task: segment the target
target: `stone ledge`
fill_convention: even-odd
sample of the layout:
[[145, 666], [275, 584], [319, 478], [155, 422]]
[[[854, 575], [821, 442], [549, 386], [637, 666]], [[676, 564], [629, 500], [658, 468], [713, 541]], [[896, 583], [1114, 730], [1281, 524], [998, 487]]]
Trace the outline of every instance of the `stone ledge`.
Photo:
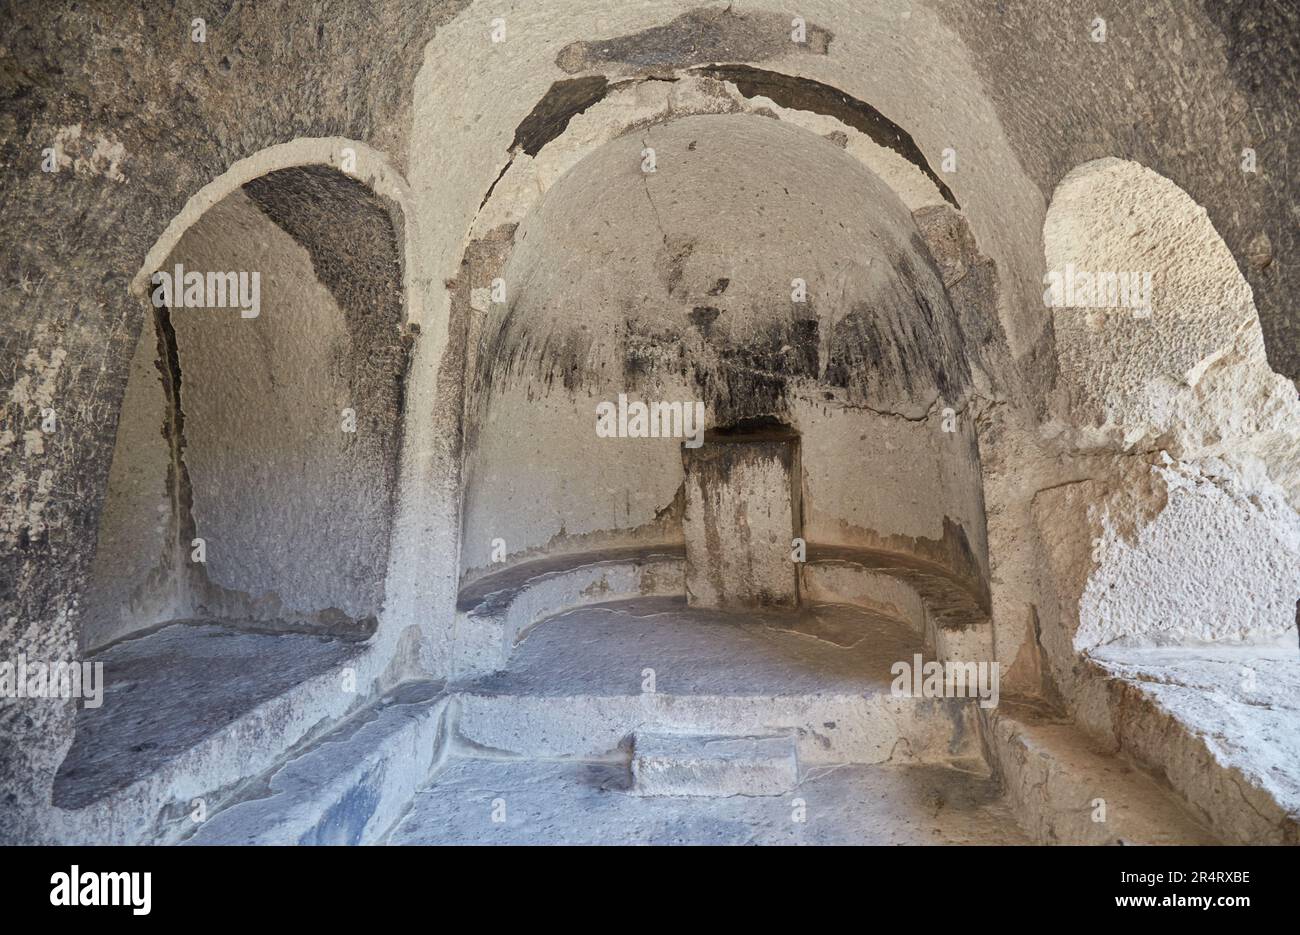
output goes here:
[[[986, 746], [996, 774], [1002, 778], [1004, 795], [1029, 835], [1039, 844], [1121, 844], [1174, 845], [1219, 843], [1213, 834], [1204, 828], [1170, 789], [1118, 757], [1095, 750], [1084, 733], [1065, 720], [1038, 709], [1006, 702], [984, 718]], [[1104, 800], [1104, 822], [1094, 819], [1102, 814], [1099, 800]]]
[[798, 783], [798, 766], [793, 738], [789, 735], [738, 737], [725, 737], [637, 732], [631, 764], [632, 794], [643, 796], [775, 796], [791, 791]]
[[1109, 730], [1121, 749], [1161, 774], [1226, 841], [1247, 844], [1300, 844], [1300, 741], [1294, 727], [1300, 720], [1300, 654], [1293, 646], [1217, 645], [1161, 648], [1111, 648], [1092, 654], [1092, 665], [1109, 714]]
[[400, 818], [411, 799], [427, 783], [446, 751], [445, 716], [449, 701], [437, 682], [410, 682], [398, 687], [274, 770], [260, 796], [231, 804], [210, 818], [184, 843], [198, 845], [360, 845], [376, 843]]
[[575, 557], [571, 556], [517, 567], [479, 581], [474, 591], [463, 593], [462, 602], [478, 601], [470, 610], [457, 612], [452, 669], [452, 679], [459, 681], [503, 670], [514, 647], [534, 625], [554, 615], [585, 605], [642, 597], [681, 596], [685, 590], [684, 556], [681, 549], [645, 550], [640, 549]]

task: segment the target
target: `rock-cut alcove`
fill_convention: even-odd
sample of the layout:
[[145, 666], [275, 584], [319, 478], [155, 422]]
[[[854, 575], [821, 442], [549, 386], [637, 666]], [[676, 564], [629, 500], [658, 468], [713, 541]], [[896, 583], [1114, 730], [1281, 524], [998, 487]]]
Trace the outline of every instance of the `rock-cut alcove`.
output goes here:
[[[691, 490], [685, 472], [695, 455], [692, 441], [670, 431], [607, 437], [596, 428], [599, 406], [702, 405], [707, 425], [701, 451], [718, 442], [711, 430], [764, 419], [797, 441], [798, 458], [786, 458], [793, 493], [783, 511], [799, 518], [786, 535], [764, 534], [767, 556], [749, 555], [755, 540], [713, 541], [713, 549], [734, 550], [750, 569], [790, 567], [793, 538], [804, 539], [810, 564], [824, 558], [873, 564], [886, 555], [930, 570], [981, 603], [987, 594], [987, 559], [978, 456], [970, 420], [961, 418], [971, 383], [963, 335], [933, 260], [909, 213], [889, 187], [833, 141], [758, 115], [689, 116], [627, 133], [586, 156], [551, 188], [519, 227], [471, 351], [466, 405], [462, 585], [474, 593], [489, 589], [494, 579], [539, 562], [578, 565], [621, 550], [684, 549], [689, 560]], [[789, 604], [790, 588], [777, 588], [773, 605]], [[779, 486], [786, 483], [775, 470], [764, 475]]]
[[[365, 635], [382, 601], [400, 437], [405, 348], [402, 342], [401, 270], [393, 219], [365, 187], [331, 169], [295, 167], [253, 180], [212, 207], [180, 239], [151, 288], [154, 324], [142, 330], [123, 413], [100, 534], [95, 595], [82, 641], [89, 649], [169, 620], [196, 618], [240, 620], [263, 626]], [[234, 273], [225, 307], [206, 307], [214, 272], [218, 283]], [[245, 283], [239, 303], [234, 302], [234, 282]], [[195, 538], [203, 541], [202, 561], [195, 560]], [[184, 283], [172, 287], [178, 266]]]
[[399, 467], [406, 359], [400, 213], [360, 182], [333, 168], [309, 165], [280, 169], [246, 182], [206, 210], [181, 236], [149, 284], [148, 315], [134, 356], [120, 421], [81, 638], [83, 648], [115, 671], [119, 686], [99, 709], [81, 713], [74, 743], [55, 783], [56, 802], [74, 807], [121, 786], [279, 692], [350, 658], [375, 630], [383, 601]]

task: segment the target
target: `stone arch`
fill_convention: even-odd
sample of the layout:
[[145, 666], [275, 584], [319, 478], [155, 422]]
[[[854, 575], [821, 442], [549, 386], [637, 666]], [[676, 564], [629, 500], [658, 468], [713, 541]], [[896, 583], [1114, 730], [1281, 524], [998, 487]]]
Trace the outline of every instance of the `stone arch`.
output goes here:
[[[333, 138], [302, 140], [269, 148], [237, 163], [191, 198], [155, 244], [130, 286], [154, 318], [143, 330], [133, 359], [99, 536], [81, 645], [89, 650], [173, 620], [194, 619], [362, 638], [374, 632], [381, 611], [401, 466], [402, 428], [411, 310], [407, 297], [409, 227], [406, 185], [378, 154], [356, 141]], [[213, 283], [242, 289], [237, 304]], [[225, 304], [224, 308], [193, 307], [195, 300]]]
[[[983, 249], [998, 263], [1006, 294], [998, 312], [1013, 352], [1019, 356], [1042, 338], [1043, 317], [1028, 301], [1036, 296], [1037, 246], [1045, 202], [1005, 138], [961, 37], [933, 11], [916, 7], [899, 10], [869, 4], [845, 18], [841, 4], [823, 0], [800, 12], [815, 40], [805, 48], [791, 46], [787, 18], [772, 10], [708, 10], [689, 0], [665, 1], [595, 14], [581, 2], [556, 3], [545, 10], [517, 10], [508, 19], [509, 36], [528, 36], [527, 42], [491, 43], [481, 14], [456, 17], [428, 44], [415, 88], [413, 147], [439, 150], [439, 160], [412, 159], [410, 173], [417, 200], [447, 219], [446, 228], [428, 235], [431, 275], [449, 279], [460, 259], [465, 229], [472, 227], [487, 192], [512, 162], [528, 156], [511, 152], [528, 118], [556, 82], [606, 78], [609, 87], [676, 82], [685, 74], [719, 64], [753, 65], [780, 80], [816, 83], [852, 101], [864, 102], [907, 132], [927, 163], [938, 167], [949, 148], [957, 154], [958, 172], [942, 177], [966, 212]], [[896, 36], [904, 27], [906, 42], [881, 42], [883, 36]], [[504, 101], [498, 91], [506, 85], [518, 91]], [[876, 62], [871, 70], [854, 67], [862, 59]], [[472, 111], [476, 119], [466, 122], [457, 115]], [[921, 109], [914, 105], [918, 96], [929, 103]], [[1025, 220], [1007, 225], [1008, 216]], [[823, 25], [835, 23], [832, 36]]]
[[1221, 453], [1227, 444], [1258, 449], [1262, 434], [1284, 428], [1294, 393], [1288, 381], [1270, 371], [1251, 289], [1205, 211], [1175, 183], [1136, 162], [1109, 157], [1084, 163], [1067, 174], [1057, 185], [1042, 228], [1046, 268], [1044, 299], [1053, 316], [1060, 400], [1083, 445], [1132, 449], [1162, 445], [1177, 454], [1195, 455]]
[[[847, 561], [862, 553], [904, 555], [963, 583], [978, 602], [986, 600], [986, 558], [978, 458], [969, 421], [952, 435], [941, 429], [944, 409], [963, 410], [972, 380], [960, 323], [910, 212], [888, 185], [833, 142], [766, 116], [738, 114], [687, 116], [625, 134], [586, 154], [549, 189], [495, 257], [508, 298], [495, 306], [489, 293], [474, 308], [485, 315], [477, 348], [471, 350], [466, 403], [462, 580], [472, 594], [482, 577], [497, 573], [488, 557], [497, 532], [507, 543], [506, 567], [566, 554], [578, 565], [610, 550], [681, 548], [683, 467], [679, 441], [618, 450], [595, 438], [592, 405], [623, 391], [649, 399], [704, 401], [715, 426], [773, 419], [803, 444], [793, 483], [810, 544]], [[644, 178], [638, 166], [642, 145], [655, 146], [664, 169]], [[596, 257], [576, 250], [597, 231], [621, 231], [602, 239]], [[875, 486], [865, 491], [852, 482], [866, 462], [875, 466]], [[808, 302], [791, 302], [791, 279], [807, 278]], [[738, 228], [710, 229], [714, 216], [747, 219]], [[788, 541], [773, 566], [789, 571]], [[562, 446], [545, 446], [546, 432], [568, 439]], [[854, 447], [870, 433], [888, 444]], [[829, 238], [835, 244], [814, 257], [812, 245]], [[601, 464], [599, 477], [575, 467]], [[526, 456], [504, 457], [523, 444]]]
[[[462, 505], [452, 491], [462, 482], [460, 439], [465, 357], [473, 339], [472, 292], [488, 286], [475, 275], [474, 263], [500, 250], [505, 227], [518, 222], [532, 200], [609, 132], [586, 118], [607, 104], [635, 123], [626, 133], [667, 119], [688, 89], [708, 79], [743, 101], [748, 112], [771, 114], [842, 142], [845, 128], [855, 157], [854, 122], [821, 109], [826, 104], [880, 117], [878, 129], [899, 131], [893, 148], [886, 132], [866, 143], [879, 149], [867, 162], [911, 209], [934, 209], [916, 224], [966, 256], [944, 267], [943, 276], [962, 296], [962, 312], [979, 309], [969, 348], [1009, 358], [997, 362], [1006, 390], [1021, 381], [1008, 359], [1028, 354], [1038, 357], [1051, 340], [1036, 300], [1041, 222], [1045, 201], [1011, 147], [957, 32], [925, 8], [863, 10], [848, 19], [829, 1], [801, 11], [815, 40], [806, 50], [789, 47], [789, 22], [773, 11], [706, 10], [687, 0], [603, 12], [595, 21], [580, 1], [510, 14], [504, 43], [493, 42], [474, 9], [450, 22], [429, 42], [415, 84], [409, 173], [418, 210], [441, 221], [421, 242], [428, 327], [412, 372], [412, 399], [422, 399], [435, 418], [412, 426], [412, 488], [401, 526], [432, 531], [428, 516], [455, 530], [434, 550], [422, 549], [413, 538], [400, 547], [405, 559], [392, 570], [404, 583], [393, 590], [392, 616], [416, 621], [426, 608], [460, 601]], [[428, 665], [441, 668], [455, 638], [431, 626]], [[771, 86], [786, 89], [777, 102], [750, 80], [758, 68]], [[985, 392], [995, 367], [976, 359], [975, 383]], [[666, 90], [668, 114], [645, 113], [655, 96]], [[716, 100], [691, 103], [684, 112], [720, 113]], [[880, 42], [881, 35], [896, 36], [901, 26], [908, 33], [905, 43]], [[852, 64], [868, 57], [878, 66], [866, 72]], [[949, 204], [932, 179], [939, 169]], [[503, 99], [498, 89], [508, 85], [517, 92]], [[816, 87], [821, 104], [802, 95]], [[918, 95], [931, 106], [915, 108]]]
[[[235, 162], [224, 172], [193, 194], [152, 245], [131, 282], [131, 292], [144, 298], [150, 290], [150, 277], [164, 262], [186, 231], [212, 207], [247, 183], [278, 170], [308, 166], [328, 166], [362, 181], [376, 194], [394, 203], [400, 211], [403, 221], [403, 253], [409, 255], [413, 252], [406, 247], [418, 239], [418, 220], [410, 209], [411, 195], [406, 181], [383, 154], [362, 142], [341, 137], [298, 138], [268, 147]], [[407, 320], [418, 322], [421, 318], [418, 296], [408, 295]], [[403, 268], [408, 282], [412, 270]]]
[[1271, 371], [1250, 286], [1203, 208], [1171, 180], [1136, 162], [1108, 157], [1078, 165], [1058, 183], [1044, 222], [1045, 302], [1052, 313], [1058, 369], [1055, 405], [1059, 450], [1069, 457], [1088, 456], [1092, 478], [1040, 491], [1033, 508], [1051, 577], [1062, 600], [1061, 622], [1044, 628], [1063, 684], [1076, 653], [1120, 652], [1131, 646], [1269, 642], [1293, 631], [1297, 589], [1296, 557], [1300, 534], [1300, 407], [1291, 381]]

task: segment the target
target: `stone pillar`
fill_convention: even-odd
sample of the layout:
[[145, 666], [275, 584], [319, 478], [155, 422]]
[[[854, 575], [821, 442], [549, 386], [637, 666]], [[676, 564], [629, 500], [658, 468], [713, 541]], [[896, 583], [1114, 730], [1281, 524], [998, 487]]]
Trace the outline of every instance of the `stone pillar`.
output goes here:
[[797, 566], [791, 559], [792, 539], [800, 534], [799, 496], [800, 482], [798, 435], [782, 426], [763, 430], [709, 433], [699, 449], [684, 448], [685, 494], [686, 592], [690, 606], [722, 608], [794, 608], [799, 603]]

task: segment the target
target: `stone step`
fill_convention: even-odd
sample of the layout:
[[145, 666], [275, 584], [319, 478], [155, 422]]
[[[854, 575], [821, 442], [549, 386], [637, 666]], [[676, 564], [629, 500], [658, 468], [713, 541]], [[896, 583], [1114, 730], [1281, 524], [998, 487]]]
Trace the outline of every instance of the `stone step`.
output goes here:
[[1300, 719], [1300, 659], [1292, 637], [1280, 645], [1222, 645], [1134, 648], [1108, 647], [1092, 656], [1101, 703], [1092, 708], [1105, 710], [1107, 722], [1093, 730], [1164, 778], [1226, 843], [1300, 845], [1300, 737], [1294, 728]]
[[804, 769], [798, 785], [786, 795], [717, 797], [641, 796], [631, 794], [626, 761], [487, 759], [452, 755], [431, 785], [419, 793], [386, 842], [395, 845], [464, 844], [567, 845], [777, 845], [1026, 844], [1030, 842], [1000, 798], [996, 784], [988, 777], [937, 766], [865, 765]]
[[468, 748], [492, 755], [597, 759], [629, 748], [634, 734], [653, 733], [740, 737], [782, 734], [793, 736], [801, 766], [901, 762], [962, 765], [981, 758], [975, 700], [964, 698], [916, 698], [894, 694], [892, 668], [899, 661], [912, 665], [920, 638], [903, 623], [846, 606], [817, 607], [794, 615], [734, 614], [687, 608], [683, 602], [650, 599], [579, 608], [538, 624], [515, 650], [508, 671], [450, 686], [460, 702], [459, 735]]
[[1039, 844], [1100, 845], [1177, 845], [1221, 843], [1198, 820], [1170, 788], [1118, 756], [1098, 750], [1078, 727], [1044, 710], [1005, 701], [985, 718], [987, 745], [995, 775], [1001, 778], [1005, 799], [1028, 834]]
[[631, 768], [633, 794], [645, 796], [764, 796], [781, 795], [794, 789], [798, 782], [798, 767], [794, 739], [788, 735], [749, 737], [723, 737], [643, 732], [635, 736]]
[[445, 754], [447, 733], [444, 721], [450, 701], [438, 682], [406, 682], [284, 762], [246, 790], [246, 797], [210, 817], [183, 843], [198, 845], [355, 845], [376, 843], [399, 819], [417, 792], [426, 785]]
[[51, 807], [41, 819], [50, 843], [88, 843], [126, 845], [174, 843], [195, 830], [191, 814], [203, 806], [213, 815], [248, 778], [263, 775], [320, 731], [349, 717], [388, 667], [392, 648], [381, 638], [362, 644], [297, 633], [261, 633], [221, 623], [181, 622], [120, 642], [93, 654], [92, 661], [103, 664], [105, 690], [100, 708], [84, 708], [77, 713], [76, 737], [55, 779]]
[[466, 692], [456, 696], [462, 709], [457, 725], [460, 740], [469, 748], [500, 755], [540, 758], [570, 757], [596, 759], [628, 747], [635, 734], [646, 731], [721, 736], [742, 736], [781, 733], [792, 735], [801, 762], [807, 765], [869, 764], [890, 762], [946, 764], [968, 769], [980, 758], [976, 706], [971, 702], [955, 699], [916, 699], [892, 696], [886, 692], [858, 694], [840, 693], [797, 695], [684, 695], [666, 692], [617, 695], [501, 695]]

